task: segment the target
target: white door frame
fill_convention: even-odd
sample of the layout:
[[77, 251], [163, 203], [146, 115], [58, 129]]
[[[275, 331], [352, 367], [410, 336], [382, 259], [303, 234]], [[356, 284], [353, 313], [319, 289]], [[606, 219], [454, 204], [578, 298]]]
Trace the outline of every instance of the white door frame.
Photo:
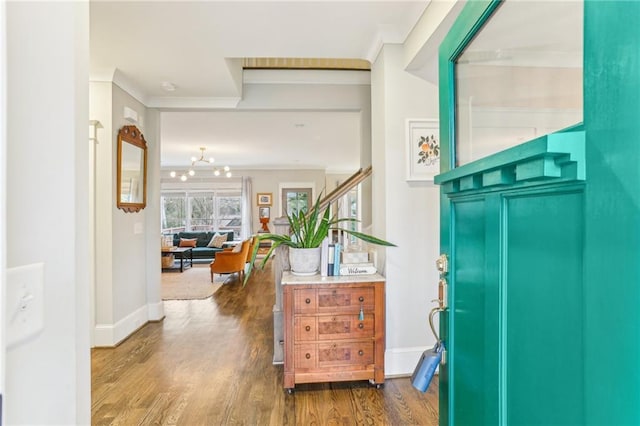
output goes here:
[[[6, 218], [6, 171], [7, 121], [7, 94], [6, 90], [7, 68], [6, 58], [7, 54], [6, 42], [7, 38], [6, 11], [6, 0], [0, 0], [0, 217]], [[5, 365], [6, 359], [5, 330], [6, 324], [5, 320], [6, 268], [6, 220], [1, 220], [0, 223], [0, 395], [4, 395], [5, 385]], [[4, 424], [4, 400], [0, 406], [1, 416], [0, 423]]]
[[279, 204], [278, 213], [279, 211], [278, 217], [282, 217], [284, 215], [284, 211], [281, 200], [282, 200], [282, 193], [284, 189], [303, 188], [311, 188], [312, 199], [311, 202], [314, 203], [316, 196], [316, 190], [314, 182], [283, 182], [279, 183], [278, 190], [278, 194], [277, 199]]

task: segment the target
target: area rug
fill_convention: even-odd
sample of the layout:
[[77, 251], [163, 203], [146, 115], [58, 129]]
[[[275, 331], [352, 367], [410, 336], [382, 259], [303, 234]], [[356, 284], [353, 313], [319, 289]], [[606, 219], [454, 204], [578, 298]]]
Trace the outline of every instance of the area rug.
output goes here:
[[230, 276], [214, 274], [214, 283], [211, 282], [209, 265], [196, 265], [187, 269], [183, 272], [163, 272], [161, 275], [161, 294], [162, 300], [180, 300], [203, 299], [210, 297], [219, 289]]

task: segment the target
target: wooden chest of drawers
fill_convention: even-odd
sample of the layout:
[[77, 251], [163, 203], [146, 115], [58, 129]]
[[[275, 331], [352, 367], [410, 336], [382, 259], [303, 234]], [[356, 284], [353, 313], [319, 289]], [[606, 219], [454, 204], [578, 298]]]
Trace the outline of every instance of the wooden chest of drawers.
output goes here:
[[291, 390], [298, 383], [362, 380], [368, 380], [373, 384], [379, 385], [384, 382], [384, 340], [385, 314], [384, 277], [379, 275], [326, 277], [301, 277], [285, 272], [282, 277], [284, 321], [284, 387]]

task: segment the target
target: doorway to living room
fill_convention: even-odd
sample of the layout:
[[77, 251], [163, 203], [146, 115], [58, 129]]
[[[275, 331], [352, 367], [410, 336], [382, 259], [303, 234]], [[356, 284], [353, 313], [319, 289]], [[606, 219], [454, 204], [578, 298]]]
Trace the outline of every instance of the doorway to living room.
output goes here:
[[279, 184], [279, 191], [281, 202], [279, 216], [281, 217], [287, 214], [296, 214], [300, 211], [307, 211], [309, 207], [313, 204], [315, 195], [315, 184], [312, 182], [284, 182]]

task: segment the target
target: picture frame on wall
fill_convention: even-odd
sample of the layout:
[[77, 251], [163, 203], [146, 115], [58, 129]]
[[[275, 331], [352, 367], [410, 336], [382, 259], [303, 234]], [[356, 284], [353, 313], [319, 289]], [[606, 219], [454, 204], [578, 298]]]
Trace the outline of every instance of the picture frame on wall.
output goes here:
[[259, 207], [259, 218], [262, 219], [266, 219], [270, 218], [270, 207]]
[[406, 119], [406, 146], [407, 154], [406, 181], [433, 181], [434, 177], [440, 172], [440, 146], [439, 123], [438, 119]]
[[272, 204], [272, 193], [258, 193], [257, 196], [257, 205], [260, 206], [271, 206]]

